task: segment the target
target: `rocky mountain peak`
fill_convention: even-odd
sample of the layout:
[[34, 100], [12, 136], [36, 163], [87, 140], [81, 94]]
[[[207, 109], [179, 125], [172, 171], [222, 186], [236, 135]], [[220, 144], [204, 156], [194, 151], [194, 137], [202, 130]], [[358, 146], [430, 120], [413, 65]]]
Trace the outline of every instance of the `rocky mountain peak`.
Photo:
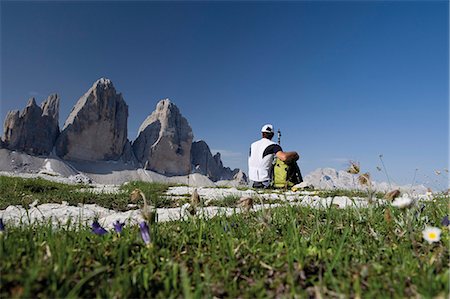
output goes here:
[[24, 151], [31, 154], [44, 155], [49, 154], [52, 150], [56, 139], [59, 133], [58, 117], [59, 113], [59, 97], [55, 95], [51, 95], [44, 101], [40, 108], [36, 103], [35, 98], [30, 98], [24, 110], [20, 114], [17, 110], [9, 112], [5, 120], [4, 127], [4, 146], [12, 150]]
[[56, 120], [59, 120], [59, 107], [60, 99], [58, 95], [56, 94], [51, 94], [41, 105], [42, 115], [51, 117]]
[[168, 98], [160, 100], [158, 103], [157, 103], [155, 111], [157, 111], [161, 113], [165, 113], [172, 112], [176, 114], [180, 114], [180, 110], [179, 109], [175, 104], [171, 102], [169, 98]]
[[117, 93], [112, 83], [109, 79], [101, 78], [95, 82], [92, 86], [77, 102], [66, 121], [62, 132], [56, 143], [56, 152], [60, 157], [70, 160], [83, 160], [90, 161], [113, 160], [119, 159], [122, 154], [127, 141], [127, 129], [128, 107], [120, 93]]
[[239, 171], [239, 169], [232, 170], [228, 167], [224, 167], [221, 158], [221, 154], [217, 153], [213, 156], [209, 147], [205, 141], [201, 140], [193, 142], [191, 150], [191, 160], [193, 172], [198, 173], [205, 175], [213, 181], [226, 180], [232, 180]]
[[157, 103], [156, 108], [144, 121], [140, 126], [138, 136], [133, 145], [133, 149], [137, 159], [149, 169], [165, 175], [184, 175], [190, 173], [190, 154], [193, 136], [192, 130], [187, 120], [181, 114], [177, 106], [168, 99], [163, 99]]
[[110, 79], [103, 77], [94, 82], [94, 85], [93, 83], [92, 87], [101, 86], [107, 87], [108, 86], [113, 87], [112, 81]]
[[172, 108], [174, 108], [178, 109], [178, 107], [171, 102], [169, 98], [166, 98], [161, 100], [157, 103], [156, 110], [161, 110], [165, 108], [163, 107], [167, 107], [172, 106]]
[[35, 106], [37, 107], [37, 105], [34, 97], [31, 97], [28, 101], [27, 105], [26, 106], [26, 107], [30, 107]]

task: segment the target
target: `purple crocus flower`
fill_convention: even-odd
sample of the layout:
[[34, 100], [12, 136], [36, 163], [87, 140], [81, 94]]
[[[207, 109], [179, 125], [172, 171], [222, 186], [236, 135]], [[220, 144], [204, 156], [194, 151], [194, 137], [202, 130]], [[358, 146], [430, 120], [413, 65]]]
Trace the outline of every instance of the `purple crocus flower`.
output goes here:
[[122, 231], [123, 227], [125, 224], [123, 221], [122, 224], [119, 220], [115, 220], [117, 221], [113, 223], [114, 228], [115, 232], [117, 232], [119, 235]]
[[4, 231], [5, 229], [5, 228], [2, 218], [0, 218], [0, 233]]
[[149, 228], [146, 222], [144, 221], [139, 224], [140, 228], [141, 235], [143, 240], [147, 245], [150, 244], [151, 241], [150, 236]]
[[228, 232], [230, 229], [230, 228], [228, 224], [229, 223], [225, 223], [222, 225], [223, 227], [224, 232]]
[[449, 226], [450, 224], [449, 216], [447, 215], [442, 219], [441, 224], [444, 226]]
[[107, 231], [101, 226], [97, 220], [94, 220], [93, 224], [92, 225], [92, 232], [98, 235], [103, 235], [107, 233]]

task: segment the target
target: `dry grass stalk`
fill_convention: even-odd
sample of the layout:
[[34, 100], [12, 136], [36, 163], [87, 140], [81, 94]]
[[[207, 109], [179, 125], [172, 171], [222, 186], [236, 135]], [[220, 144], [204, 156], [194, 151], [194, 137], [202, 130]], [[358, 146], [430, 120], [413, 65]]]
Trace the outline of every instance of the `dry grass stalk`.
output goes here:
[[384, 217], [387, 224], [388, 222], [388, 224], [392, 222], [392, 218], [390, 210], [388, 208], [385, 210]]
[[396, 189], [396, 190], [391, 191], [385, 194], [384, 199], [386, 199], [392, 201], [399, 196], [400, 196], [401, 193], [400, 190]]
[[191, 216], [195, 216], [197, 211], [196, 206], [190, 205], [189, 206], [187, 209], [187, 210]]
[[143, 195], [142, 191], [139, 189], [134, 189], [130, 194], [130, 199], [132, 203], [136, 203], [141, 199], [143, 199], [142, 195]]
[[359, 163], [354, 161], [350, 161], [350, 164], [347, 170], [348, 173], [353, 174], [358, 174], [360, 171], [360, 167]]
[[253, 208], [253, 198], [249, 197], [241, 197], [237, 203], [239, 207], [243, 209], [247, 212]]
[[143, 201], [143, 206], [141, 209], [141, 214], [144, 219], [150, 224], [155, 223], [156, 221], [156, 210], [154, 206], [150, 205], [147, 204], [147, 202], [145, 194], [139, 189], [135, 189], [130, 193], [130, 198], [133, 203], [137, 203], [141, 198]]
[[363, 186], [370, 186], [371, 184], [371, 180], [370, 173], [366, 172], [368, 173], [361, 174], [358, 178], [358, 182]]
[[201, 204], [201, 199], [198, 193], [197, 189], [194, 189], [191, 195], [190, 203], [189, 204], [186, 210], [191, 216], [195, 216], [196, 215], [198, 206]]
[[194, 190], [191, 196], [191, 200], [190, 202], [191, 206], [196, 207], [200, 204], [201, 200], [199, 195], [196, 188], [195, 190], [194, 188]]
[[144, 206], [141, 212], [142, 215], [145, 220], [150, 224], [155, 223], [156, 221], [156, 209], [152, 206]]

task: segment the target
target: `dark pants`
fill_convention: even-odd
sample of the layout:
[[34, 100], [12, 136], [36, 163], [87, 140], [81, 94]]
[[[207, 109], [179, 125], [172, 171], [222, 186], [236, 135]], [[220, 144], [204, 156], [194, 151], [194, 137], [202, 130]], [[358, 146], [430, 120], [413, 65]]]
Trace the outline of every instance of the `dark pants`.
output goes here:
[[266, 189], [270, 187], [270, 182], [268, 181], [265, 181], [261, 182], [253, 182], [253, 183], [252, 187], [255, 188], [261, 188]]

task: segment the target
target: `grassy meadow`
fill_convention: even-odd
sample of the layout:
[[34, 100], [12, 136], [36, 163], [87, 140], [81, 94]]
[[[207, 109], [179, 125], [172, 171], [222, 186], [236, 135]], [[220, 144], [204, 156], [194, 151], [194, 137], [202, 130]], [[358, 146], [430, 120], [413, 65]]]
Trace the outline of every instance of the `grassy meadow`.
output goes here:
[[[323, 209], [285, 205], [277, 208], [233, 215], [229, 217], [220, 216], [207, 220], [194, 216], [187, 220], [150, 224], [150, 244], [144, 243], [139, 226], [125, 226], [121, 233], [111, 231], [102, 235], [93, 234], [91, 227], [72, 229], [43, 224], [28, 226], [6, 226], [0, 237], [0, 298], [59, 297], [170, 298], [262, 298], [266, 297], [299, 298], [373, 298], [436, 297], [449, 298], [449, 228], [441, 224], [442, 219], [448, 212], [448, 197], [443, 195], [426, 202], [419, 202], [411, 208], [402, 209], [388, 205], [376, 205], [361, 209], [331, 207]], [[96, 203], [109, 208], [125, 209], [128, 198], [127, 192], [116, 194], [92, 194], [78, 191], [86, 186], [57, 185], [42, 180], [32, 181], [0, 177], [0, 199], [1, 209], [10, 204], [25, 204], [24, 200], [39, 196], [39, 202], [64, 200], [72, 204], [76, 202]], [[139, 186], [152, 201], [158, 200], [167, 186], [155, 184], [133, 183], [127, 186], [132, 190]], [[442, 231], [438, 242], [428, 243], [421, 234], [426, 226], [439, 227]], [[223, 201], [232, 206], [236, 202], [229, 198]]]
[[156, 207], [169, 207], [174, 204], [161, 196], [169, 187], [168, 185], [156, 183], [148, 183], [135, 181], [124, 184], [119, 187], [119, 192], [115, 193], [104, 193], [92, 192], [90, 185], [77, 184], [71, 185], [49, 181], [41, 178], [27, 179], [15, 177], [0, 176], [0, 209], [4, 209], [10, 205], [18, 205], [27, 206], [37, 199], [39, 204], [48, 203], [61, 203], [64, 201], [71, 205], [77, 205], [78, 203], [89, 204], [97, 204], [103, 207], [119, 211], [124, 211], [129, 209], [128, 205], [130, 202], [130, 193], [135, 189], [140, 189], [152, 203], [156, 204]]

